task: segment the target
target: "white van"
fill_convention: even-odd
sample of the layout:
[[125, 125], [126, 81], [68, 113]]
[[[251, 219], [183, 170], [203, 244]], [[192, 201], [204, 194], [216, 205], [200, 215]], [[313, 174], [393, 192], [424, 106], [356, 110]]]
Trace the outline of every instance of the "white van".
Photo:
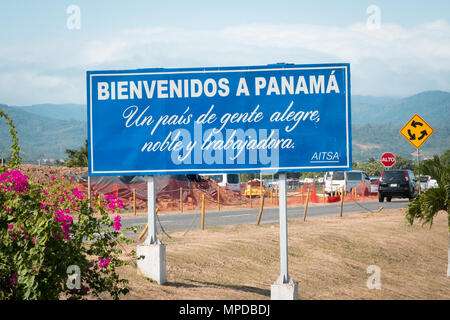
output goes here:
[[231, 173], [226, 174], [218, 173], [203, 173], [199, 175], [204, 177], [207, 176], [216, 181], [217, 182], [219, 186], [224, 187], [231, 190], [240, 192], [241, 191], [240, 182], [240, 175], [238, 174]]
[[[369, 176], [365, 172], [357, 170], [353, 170], [344, 172], [343, 171], [327, 172], [324, 177], [325, 183], [325, 193], [329, 195], [333, 192], [342, 190], [341, 189], [344, 185], [345, 192], [348, 193], [350, 192], [352, 188], [357, 188], [359, 191], [363, 182], [363, 191], [365, 195], [369, 194], [371, 189]], [[330, 185], [332, 181], [332, 186]]]

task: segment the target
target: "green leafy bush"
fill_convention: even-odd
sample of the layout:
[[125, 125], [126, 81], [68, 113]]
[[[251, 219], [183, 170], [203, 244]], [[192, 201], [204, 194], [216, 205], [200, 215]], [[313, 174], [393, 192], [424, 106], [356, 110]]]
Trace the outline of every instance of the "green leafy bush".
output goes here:
[[[28, 177], [17, 170], [10, 170], [0, 174], [0, 299], [57, 299], [64, 296], [68, 298], [80, 298], [86, 295], [97, 296], [102, 293], [109, 293], [114, 299], [127, 292], [127, 280], [119, 278], [116, 268], [127, 263], [120, 258], [122, 252], [118, 247], [120, 243], [127, 240], [121, 231], [120, 216], [116, 215], [112, 220], [109, 211], [115, 211], [123, 205], [113, 195], [97, 202], [94, 208], [89, 207], [89, 200], [76, 188], [61, 181], [56, 181], [46, 186], [33, 184]], [[68, 266], [75, 266], [79, 268], [80, 282], [78, 287], [68, 286]]]
[[[13, 145], [10, 166], [0, 168], [0, 299], [78, 299], [88, 296], [95, 297], [105, 293], [116, 299], [128, 292], [127, 280], [119, 277], [116, 268], [127, 263], [122, 257], [122, 251], [118, 248], [122, 242], [128, 242], [121, 229], [121, 218], [116, 214], [113, 220], [111, 215], [124, 205], [114, 196], [108, 196], [90, 205], [89, 200], [80, 190], [66, 181], [53, 181], [45, 186], [33, 183], [30, 178], [13, 167], [20, 163], [18, 142], [12, 122], [10, 122]], [[10, 121], [5, 114], [0, 115]]]

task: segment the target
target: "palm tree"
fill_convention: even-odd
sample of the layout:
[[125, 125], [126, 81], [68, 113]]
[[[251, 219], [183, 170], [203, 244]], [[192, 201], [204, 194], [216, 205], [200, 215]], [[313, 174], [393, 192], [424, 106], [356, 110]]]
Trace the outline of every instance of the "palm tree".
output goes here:
[[411, 225], [413, 224], [415, 219], [423, 220], [423, 224], [429, 224], [431, 228], [434, 219], [440, 211], [445, 211], [448, 216], [448, 230], [449, 234], [448, 243], [448, 257], [447, 276], [450, 277], [450, 215], [449, 211], [450, 187], [450, 165], [444, 166], [437, 155], [431, 160], [426, 160], [419, 165], [418, 172], [422, 174], [432, 176], [438, 183], [438, 188], [429, 189], [410, 202], [407, 209], [406, 218]]

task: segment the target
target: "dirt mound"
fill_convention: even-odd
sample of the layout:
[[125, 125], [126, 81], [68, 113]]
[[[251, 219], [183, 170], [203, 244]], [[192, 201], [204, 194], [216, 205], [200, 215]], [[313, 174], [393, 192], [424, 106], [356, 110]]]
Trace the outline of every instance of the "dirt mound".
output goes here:
[[35, 183], [44, 184], [51, 182], [53, 177], [57, 180], [63, 179], [64, 180], [70, 180], [71, 176], [71, 172], [75, 174], [81, 174], [87, 172], [87, 167], [75, 167], [53, 166], [41, 166], [30, 164], [21, 164], [19, 167], [22, 173], [29, 175], [30, 177]]
[[[201, 209], [201, 204], [202, 194], [205, 198], [205, 206], [207, 209], [212, 208], [218, 208], [218, 204], [219, 198], [221, 207], [226, 206], [238, 206], [250, 202], [241, 193], [221, 187], [219, 192], [218, 183], [212, 179], [206, 178], [203, 182], [185, 181], [174, 179], [169, 179], [169, 181], [157, 181], [157, 206], [160, 211], [176, 211], [180, 210], [180, 190], [181, 195], [183, 211], [196, 210]], [[146, 195], [147, 195], [146, 184], [141, 185], [134, 185], [130, 188], [136, 188], [136, 206], [139, 210], [147, 208]], [[131, 194], [122, 193], [122, 186], [125, 188], [125, 185], [119, 185], [117, 193], [124, 203], [125, 207], [132, 208], [132, 199]], [[159, 183], [165, 186], [160, 188]]]

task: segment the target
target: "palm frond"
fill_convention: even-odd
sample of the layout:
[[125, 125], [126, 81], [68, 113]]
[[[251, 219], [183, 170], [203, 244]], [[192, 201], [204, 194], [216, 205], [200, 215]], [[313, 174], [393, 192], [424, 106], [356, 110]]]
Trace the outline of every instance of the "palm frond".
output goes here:
[[430, 160], [426, 160], [421, 163], [418, 169], [421, 174], [433, 176], [438, 183], [438, 188], [429, 189], [418, 197], [410, 202], [407, 209], [406, 218], [409, 223], [413, 224], [415, 219], [422, 220], [423, 224], [429, 224], [431, 228], [435, 216], [442, 210], [449, 212], [450, 186], [450, 166], [443, 167], [439, 157], [435, 156]]

